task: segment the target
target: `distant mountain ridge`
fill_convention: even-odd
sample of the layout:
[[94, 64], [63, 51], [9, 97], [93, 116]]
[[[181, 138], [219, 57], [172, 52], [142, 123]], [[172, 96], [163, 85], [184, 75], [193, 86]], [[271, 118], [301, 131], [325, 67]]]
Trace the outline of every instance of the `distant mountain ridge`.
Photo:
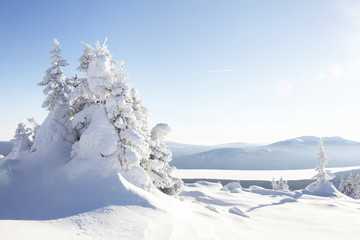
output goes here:
[[[225, 169], [248, 170], [270, 170], [314, 168], [317, 164], [317, 157], [319, 137], [309, 136], [305, 136], [277, 142], [263, 146], [252, 146], [236, 148], [219, 148], [193, 154], [185, 155], [173, 158], [171, 165], [181, 169]], [[328, 167], [340, 167], [360, 165], [360, 143], [355, 141], [347, 140], [340, 137], [323, 137], [325, 150], [329, 158]]]
[[166, 144], [172, 152], [173, 153], [173, 157], [178, 157], [186, 155], [194, 154], [211, 150], [223, 148], [243, 148], [247, 147], [260, 146], [261, 144], [246, 143], [240, 142], [224, 144], [210, 145], [196, 145], [186, 144], [169, 141], [167, 141]]

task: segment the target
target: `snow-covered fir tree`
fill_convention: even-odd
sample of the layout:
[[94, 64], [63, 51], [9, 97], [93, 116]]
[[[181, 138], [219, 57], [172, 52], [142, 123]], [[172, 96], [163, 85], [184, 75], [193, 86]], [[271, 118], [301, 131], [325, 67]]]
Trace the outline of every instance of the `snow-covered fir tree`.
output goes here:
[[90, 105], [93, 101], [94, 97], [89, 89], [87, 78], [80, 78], [75, 74], [72, 78], [68, 79], [67, 80], [67, 86], [71, 111], [72, 116], [84, 109], [85, 107]]
[[19, 123], [15, 132], [14, 138], [11, 140], [14, 144], [12, 151], [9, 155], [20, 154], [20, 152], [25, 152], [29, 150], [32, 146], [35, 138], [36, 132], [38, 130], [39, 126], [33, 118], [29, 118], [27, 121], [23, 121]]
[[143, 166], [148, 172], [155, 186], [165, 193], [172, 195], [177, 194], [183, 185], [182, 181], [179, 179], [171, 177], [170, 174], [171, 169], [169, 163], [172, 159], [172, 154], [164, 142], [164, 138], [171, 130], [168, 125], [163, 123], [159, 123], [152, 129], [151, 134], [151, 141], [150, 146], [151, 150], [150, 159], [148, 162], [147, 166]]
[[358, 185], [355, 190], [355, 197], [354, 195], [355, 199], [360, 199], [360, 186]]
[[39, 129], [39, 131], [42, 136], [41, 139], [34, 140], [34, 146], [31, 151], [37, 151], [40, 145], [43, 146], [41, 142], [54, 143], [58, 141], [66, 141], [72, 143], [76, 140], [76, 135], [73, 130], [71, 120], [72, 116], [68, 96], [71, 92], [71, 89], [64, 74], [63, 75], [62, 67], [69, 65], [61, 56], [61, 51], [58, 39], [53, 40], [54, 47], [50, 52], [50, 57], [52, 60], [51, 67], [46, 70], [45, 75], [42, 82], [38, 83], [39, 86], [46, 86], [43, 91], [46, 96], [46, 99], [42, 106], [51, 112], [49, 114], [42, 125]]
[[325, 183], [330, 182], [328, 181], [332, 179], [336, 176], [329, 170], [326, 170], [325, 167], [328, 162], [328, 158], [325, 153], [324, 149], [323, 142], [322, 138], [320, 138], [319, 145], [318, 160], [317, 158], [318, 164], [317, 168], [316, 166], [316, 170], [319, 173], [312, 178], [317, 180], [317, 183]]
[[69, 65], [61, 56], [61, 51], [58, 39], [53, 39], [54, 48], [50, 52], [50, 58], [54, 60], [51, 62], [51, 67], [46, 70], [45, 76], [41, 82], [37, 84], [40, 86], [45, 86], [45, 89], [43, 91], [46, 96], [46, 100], [44, 102], [42, 106], [50, 111], [52, 111], [56, 108], [60, 106], [67, 105], [68, 103], [68, 99], [65, 95], [65, 86], [66, 78], [63, 73], [62, 67]]
[[[76, 69], [81, 72], [85, 72], [86, 73], [89, 66], [89, 64], [95, 55], [95, 51], [89, 44], [82, 42], [82, 43], [84, 47], [83, 55], [79, 58], [80, 66]], [[105, 46], [105, 41], [104, 44]]]
[[330, 180], [334, 178], [335, 176], [330, 170], [326, 170], [325, 167], [328, 162], [328, 159], [325, 153], [323, 143], [323, 141], [320, 137], [319, 146], [319, 151], [317, 154], [318, 158], [317, 159], [318, 165], [315, 170], [318, 172], [312, 179], [316, 179], [316, 181], [307, 186], [306, 189], [307, 190], [313, 194], [316, 194], [322, 196], [339, 196], [339, 192], [337, 190], [330, 181]]
[[[117, 144], [117, 155], [123, 169], [129, 169], [140, 164], [145, 166], [150, 154], [149, 141], [149, 136], [147, 122], [147, 110], [138, 98], [137, 90], [130, 84], [125, 81], [128, 76], [128, 74], [123, 65], [123, 61], [116, 65], [116, 61], [112, 60], [112, 56], [108, 50], [105, 44], [101, 45], [97, 43], [94, 55], [91, 60], [87, 65], [87, 78], [89, 89], [95, 97], [94, 105], [105, 105], [105, 110], [108, 117], [117, 131], [119, 136], [119, 140]], [[88, 48], [85, 49], [88, 53]]]
[[352, 196], [353, 193], [355, 188], [355, 180], [351, 172], [347, 180], [346, 181], [344, 194], [348, 196]]
[[353, 192], [352, 197], [357, 198], [355, 199], [360, 199], [360, 175], [358, 174], [357, 173], [356, 177], [355, 177], [352, 186], [353, 184]]
[[272, 189], [274, 190], [278, 190], [278, 186], [275, 180], [275, 178], [273, 178], [272, 181]]
[[278, 185], [278, 188], [279, 190], [288, 191], [289, 187], [286, 180], [282, 180], [284, 179], [281, 177], [277, 185]]
[[14, 144], [14, 148], [16, 148], [20, 146], [25, 144], [27, 147], [31, 147], [32, 143], [32, 142], [30, 139], [30, 135], [32, 134], [31, 129], [27, 127], [25, 122], [23, 120], [22, 122], [18, 124], [17, 129], [16, 127], [14, 138], [11, 140]]
[[105, 105], [108, 117], [113, 123], [119, 134], [118, 153], [119, 160], [123, 168], [130, 169], [134, 166], [141, 164], [143, 166], [147, 165], [150, 156], [149, 139], [147, 123], [147, 109], [141, 105], [141, 101], [138, 100], [137, 91], [133, 86], [125, 82], [121, 82], [114, 85], [110, 96]]
[[359, 199], [360, 179], [360, 174], [357, 174], [355, 178], [353, 176], [351, 172], [347, 180], [344, 180], [343, 176], [342, 178], [341, 178], [338, 190], [342, 193], [348, 196]]
[[[168, 170], [168, 163], [171, 159], [171, 155], [167, 157], [168, 152], [159, 159], [154, 157], [150, 158], [151, 151], [150, 146], [154, 141], [150, 139], [150, 134], [147, 121], [147, 109], [142, 105], [142, 101], [138, 97], [137, 89], [126, 81], [128, 74], [124, 67], [123, 62], [116, 62], [108, 50], [105, 43], [101, 45], [98, 42], [94, 50], [90, 45], [85, 44], [84, 54], [80, 59], [80, 65], [79, 70], [86, 73], [86, 78], [82, 80], [83, 82], [74, 87], [74, 93], [78, 87], [83, 93], [90, 92], [86, 97], [82, 93], [76, 95], [82, 97], [82, 106], [76, 110], [73, 123], [75, 127], [80, 135], [80, 141], [74, 144], [73, 149], [73, 157], [78, 158], [84, 157], [82, 146], [86, 147], [87, 143], [91, 143], [95, 139], [84, 139], [94, 135], [86, 130], [91, 126], [92, 129], [100, 129], [96, 125], [98, 120], [94, 119], [94, 112], [97, 112], [97, 118], [102, 118], [102, 111], [104, 111], [108, 119], [112, 125], [113, 131], [107, 126], [111, 132], [111, 140], [105, 140], [109, 143], [104, 145], [104, 138], [103, 133], [96, 134], [99, 139], [94, 141], [100, 141], [96, 147], [102, 157], [110, 160], [116, 157], [122, 169], [127, 170], [129, 174], [132, 169], [140, 167], [147, 172], [156, 187], [169, 194], [175, 194], [181, 185], [177, 180], [170, 177]], [[162, 162], [160, 167], [155, 163]], [[161, 145], [161, 141], [157, 139], [157, 143]], [[73, 79], [74, 83], [78, 79]], [[77, 102], [76, 97], [73, 102]], [[157, 176], [156, 180], [153, 176]]]
[[80, 61], [80, 65], [77, 69], [82, 72], [86, 72], [88, 88], [93, 96], [93, 101], [104, 103], [111, 93], [111, 89], [116, 80], [115, 78], [116, 72], [116, 61], [112, 59], [112, 56], [107, 48], [105, 39], [103, 45], [100, 45], [98, 41], [94, 50], [90, 45], [83, 43], [84, 47], [84, 52], [82, 56], [79, 60]]
[[360, 174], [357, 174], [354, 181], [355, 181], [355, 185], [358, 185], [356, 186], [360, 185]]
[[340, 182], [339, 184], [338, 191], [344, 194], [345, 194], [346, 190], [346, 181], [345, 181], [343, 176], [341, 176]]
[[[77, 73], [73, 77], [66, 80], [68, 88], [69, 101], [71, 106], [72, 114], [73, 115], [79, 112], [96, 101], [94, 94], [90, 90], [89, 83], [87, 77], [82, 78], [78, 78]], [[83, 54], [79, 59], [80, 65], [77, 69], [78, 71], [86, 73], [88, 72], [89, 65], [91, 61], [96, 55], [95, 50], [88, 44], [81, 42], [84, 47]], [[96, 44], [99, 46], [99, 43]], [[105, 46], [105, 41], [104, 44]]]

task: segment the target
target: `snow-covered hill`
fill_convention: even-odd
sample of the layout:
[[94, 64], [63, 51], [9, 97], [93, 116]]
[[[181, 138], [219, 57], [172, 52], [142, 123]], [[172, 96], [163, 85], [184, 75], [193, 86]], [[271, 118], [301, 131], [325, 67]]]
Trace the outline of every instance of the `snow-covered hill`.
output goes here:
[[157, 196], [142, 195], [150, 204], [134, 204], [128, 195], [121, 197], [128, 200], [128, 204], [121, 204], [112, 202], [107, 205], [80, 214], [64, 216], [60, 218], [44, 218], [40, 221], [35, 219], [29, 220], [22, 218], [15, 222], [11, 216], [0, 220], [1, 239], [13, 240], [28, 239], [44, 240], [51, 239], [68, 239], [104, 239], [108, 240], [117, 239], [141, 240], [154, 239], [160, 240], [177, 239], [220, 239], [233, 240], [244, 239], [249, 240], [268, 239], [325, 239], [329, 240], [341, 238], [348, 239], [357, 239], [360, 234], [360, 202], [340, 194], [333, 197], [321, 197], [313, 195], [305, 190], [293, 192], [286, 192], [267, 190], [257, 187], [246, 189], [236, 188], [234, 184], [225, 188], [217, 183], [200, 182], [193, 184], [187, 184], [178, 198], [172, 198], [165, 195]]
[[208, 151], [221, 148], [245, 148], [249, 147], [260, 146], [260, 144], [245, 143], [241, 142], [224, 144], [210, 145], [195, 145], [178, 143], [170, 141], [165, 142], [169, 148], [172, 152], [174, 158], [187, 155]]
[[[269, 145], [241, 148], [221, 148], [199, 153], [179, 157], [175, 157], [171, 164], [176, 167], [182, 169], [216, 169], [249, 170], [277, 170], [314, 168], [316, 164], [315, 160], [319, 138], [315, 137], [306, 137], [306, 136], [278, 142]], [[331, 161], [329, 161], [329, 167], [343, 167], [360, 165], [360, 143], [348, 140], [338, 137], [324, 137], [324, 144], [326, 152]]]

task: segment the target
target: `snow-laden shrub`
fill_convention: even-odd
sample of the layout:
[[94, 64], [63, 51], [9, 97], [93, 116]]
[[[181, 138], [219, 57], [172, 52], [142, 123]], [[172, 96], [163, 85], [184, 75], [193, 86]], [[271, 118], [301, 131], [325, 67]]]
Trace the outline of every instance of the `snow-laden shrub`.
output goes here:
[[339, 191], [340, 192], [348, 196], [358, 199], [360, 199], [360, 174], [357, 174], [355, 178], [353, 176], [351, 172], [347, 180], [344, 179], [342, 175], [338, 189]]
[[39, 126], [33, 118], [29, 118], [27, 121], [23, 121], [19, 123], [15, 132], [14, 138], [11, 140], [14, 144], [13, 148], [11, 152], [8, 156], [8, 158], [16, 158], [24, 154], [28, 154], [34, 142], [36, 133], [38, 131], [39, 127]]
[[272, 188], [273, 190], [277, 190], [288, 191], [289, 189], [289, 187], [286, 180], [283, 180], [282, 176], [279, 180], [279, 181], [276, 182], [274, 178], [273, 177], [272, 184]]
[[168, 163], [172, 160], [172, 153], [167, 147], [164, 141], [164, 137], [171, 131], [170, 127], [164, 123], [159, 123], [152, 129], [151, 134], [151, 139], [150, 146], [151, 150], [150, 159], [146, 164], [143, 164], [144, 169], [147, 170], [155, 186], [162, 191], [167, 194], [174, 195], [178, 193], [183, 185], [183, 182], [177, 178], [171, 177], [171, 168]]

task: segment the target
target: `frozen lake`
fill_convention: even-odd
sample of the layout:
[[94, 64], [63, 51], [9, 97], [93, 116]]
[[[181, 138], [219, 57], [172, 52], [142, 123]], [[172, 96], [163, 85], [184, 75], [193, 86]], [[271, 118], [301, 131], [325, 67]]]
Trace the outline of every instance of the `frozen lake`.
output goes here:
[[[239, 180], [267, 180], [271, 182], [272, 178], [278, 179], [282, 177], [286, 180], [295, 180], [310, 179], [317, 174], [316, 173], [315, 169], [289, 170], [225, 170], [203, 169], [177, 169], [172, 172], [173, 176], [183, 179], [216, 179]], [[332, 171], [333, 173], [347, 171], [351, 170], [360, 169], [360, 166], [354, 166], [352, 167], [328, 168], [327, 169]]]

